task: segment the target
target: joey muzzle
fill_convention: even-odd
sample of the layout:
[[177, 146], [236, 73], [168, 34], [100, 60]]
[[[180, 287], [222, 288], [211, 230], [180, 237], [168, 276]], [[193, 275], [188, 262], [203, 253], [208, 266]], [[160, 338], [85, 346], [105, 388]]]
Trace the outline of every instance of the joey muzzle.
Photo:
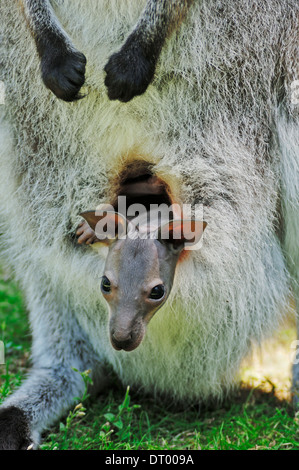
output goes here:
[[146, 324], [144, 320], [140, 316], [133, 318], [129, 315], [125, 313], [121, 313], [112, 316], [110, 320], [110, 340], [113, 348], [117, 350], [132, 351], [138, 347], [143, 339], [146, 331]]

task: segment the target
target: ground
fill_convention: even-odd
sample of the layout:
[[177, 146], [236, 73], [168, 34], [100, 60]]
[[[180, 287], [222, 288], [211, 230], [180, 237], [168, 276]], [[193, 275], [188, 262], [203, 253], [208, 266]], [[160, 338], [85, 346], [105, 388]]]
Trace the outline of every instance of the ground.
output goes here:
[[[252, 356], [244, 361], [240, 372], [241, 382], [234, 395], [220, 404], [211, 404], [200, 410], [198, 406], [183, 409], [162, 400], [141, 396], [121, 386], [115, 381], [115, 385], [102, 396], [91, 399], [86, 392], [69, 413], [45, 434], [41, 450], [67, 449], [132, 450], [140, 449], [151, 450], [171, 450], [227, 449], [240, 450], [251, 449], [292, 450], [299, 449], [299, 415], [291, 405], [290, 385], [291, 381], [291, 364], [295, 353], [291, 346], [296, 337], [294, 316], [290, 313], [285, 322], [275, 336], [264, 343], [262, 348], [254, 348]], [[0, 365], [0, 402], [20, 384], [30, 366], [30, 334], [26, 312], [21, 292], [8, 271], [1, 269], [0, 274], [0, 338], [5, 344], [5, 365]], [[82, 374], [87, 385], [89, 381], [88, 370]]]

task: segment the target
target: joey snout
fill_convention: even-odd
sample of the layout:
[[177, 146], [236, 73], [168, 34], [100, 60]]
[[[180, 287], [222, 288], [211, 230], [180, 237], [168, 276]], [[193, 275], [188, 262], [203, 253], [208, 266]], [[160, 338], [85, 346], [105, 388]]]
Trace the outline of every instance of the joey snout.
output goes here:
[[[133, 299], [124, 299], [124, 296], [116, 297], [115, 302], [111, 299], [110, 308], [110, 340], [113, 347], [117, 350], [131, 351], [137, 348], [140, 344], [145, 336], [147, 325], [154, 315], [161, 307], [167, 299], [167, 295], [164, 287], [161, 283], [150, 289], [150, 293], [148, 297], [143, 291], [143, 296], [141, 293]], [[104, 277], [104, 284], [107, 282]]]
[[113, 347], [117, 350], [124, 350], [128, 352], [133, 350], [137, 348], [140, 344], [145, 335], [146, 329], [146, 322], [144, 318], [140, 315], [133, 315], [124, 311], [119, 312], [111, 315], [110, 322], [110, 340]]

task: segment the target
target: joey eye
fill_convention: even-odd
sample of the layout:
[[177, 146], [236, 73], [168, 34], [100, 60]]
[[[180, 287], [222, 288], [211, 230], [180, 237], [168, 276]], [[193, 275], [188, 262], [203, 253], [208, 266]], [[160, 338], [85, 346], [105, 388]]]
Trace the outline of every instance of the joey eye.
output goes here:
[[101, 284], [101, 289], [104, 294], [106, 294], [111, 292], [111, 284], [109, 280], [106, 276], [103, 276]]
[[163, 297], [165, 293], [165, 289], [164, 285], [160, 284], [160, 285], [155, 286], [151, 291], [149, 298], [155, 300], [159, 300]]

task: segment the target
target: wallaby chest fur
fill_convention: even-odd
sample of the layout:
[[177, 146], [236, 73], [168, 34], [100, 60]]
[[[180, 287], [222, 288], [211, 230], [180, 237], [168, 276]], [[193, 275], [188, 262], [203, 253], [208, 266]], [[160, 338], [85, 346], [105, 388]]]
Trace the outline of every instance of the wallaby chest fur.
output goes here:
[[[64, 357], [64, 341], [54, 339], [62, 317], [67, 331], [74, 318], [100, 360], [112, 365], [125, 384], [140, 386], [146, 390], [166, 393], [178, 399], [199, 400], [219, 395], [233, 384], [241, 359], [247, 354], [253, 341], [259, 341], [277, 327], [288, 302], [290, 277], [278, 234], [278, 208], [285, 186], [296, 187], [288, 163], [284, 167], [284, 183], [281, 183], [281, 145], [277, 129], [286, 125], [284, 115], [290, 107], [289, 86], [296, 73], [288, 59], [299, 9], [297, 0], [281, 0], [199, 1], [194, 3], [181, 27], [166, 43], [161, 53], [154, 80], [145, 93], [126, 104], [108, 99], [104, 83], [104, 67], [109, 56], [118, 49], [137, 21], [146, 1], [134, 0], [68, 0], [52, 2], [56, 14], [75, 45], [87, 58], [85, 98], [76, 103], [66, 104], [56, 99], [41, 83], [36, 49], [17, 2], [1, 0], [0, 78], [6, 85], [5, 104], [1, 106], [0, 139], [0, 189], [3, 250], [12, 265], [25, 293], [34, 335], [32, 354], [36, 361], [47, 368]], [[112, 200], [119, 176], [134, 161], [148, 162], [156, 175], [169, 185], [174, 202], [204, 205], [204, 217], [208, 224], [201, 250], [189, 253], [178, 266], [170, 299], [151, 321], [145, 339], [137, 349], [129, 353], [113, 350], [107, 337], [108, 310], [99, 288], [106, 252], [76, 246], [73, 237], [80, 212]], [[286, 67], [287, 80], [282, 84], [282, 70]], [[48, 341], [46, 328], [55, 335]], [[285, 151], [284, 158], [293, 158]], [[49, 345], [43, 350], [46, 337]]]

